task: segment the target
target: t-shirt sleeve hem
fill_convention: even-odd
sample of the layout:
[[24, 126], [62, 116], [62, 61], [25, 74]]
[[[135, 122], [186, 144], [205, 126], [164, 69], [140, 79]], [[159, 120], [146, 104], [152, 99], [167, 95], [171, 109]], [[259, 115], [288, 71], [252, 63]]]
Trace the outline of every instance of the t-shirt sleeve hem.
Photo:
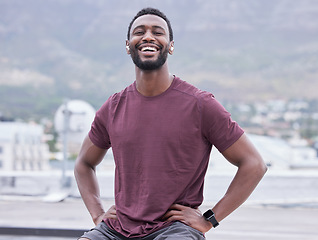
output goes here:
[[93, 131], [89, 131], [88, 135], [92, 143], [96, 146], [102, 149], [107, 149], [110, 148], [100, 143], [95, 137], [92, 132]]
[[230, 147], [244, 134], [244, 130], [242, 129], [239, 130], [241, 131], [237, 133], [235, 137], [231, 138], [230, 140], [226, 142], [226, 145], [221, 146], [217, 147], [218, 151], [221, 153], [223, 152]]

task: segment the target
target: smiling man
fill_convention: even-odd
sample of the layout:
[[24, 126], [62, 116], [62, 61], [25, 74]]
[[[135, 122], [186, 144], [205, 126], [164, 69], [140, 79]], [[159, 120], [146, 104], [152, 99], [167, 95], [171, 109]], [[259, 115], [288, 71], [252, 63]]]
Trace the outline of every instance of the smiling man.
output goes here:
[[[126, 44], [126, 49], [135, 64], [135, 82], [120, 92], [111, 96], [97, 112], [90, 131], [83, 144], [75, 166], [75, 175], [82, 198], [91, 215], [96, 227], [83, 235], [80, 239], [100, 240], [105, 239], [141, 239], [146, 240], [175, 239], [204, 239], [204, 233], [215, 227], [247, 199], [266, 172], [266, 167], [262, 159], [237, 123], [232, 120], [229, 113], [220, 105], [211, 93], [202, 91], [173, 75], [169, 72], [167, 58], [174, 50], [173, 34], [170, 22], [164, 14], [157, 9], [147, 8], [137, 13], [129, 25]], [[204, 179], [212, 147], [213, 145], [224, 155], [227, 160], [238, 168], [237, 172], [224, 197], [203, 215], [198, 208], [202, 203]], [[95, 169], [111, 146], [116, 166], [115, 173], [115, 204], [105, 212], [101, 202]]]

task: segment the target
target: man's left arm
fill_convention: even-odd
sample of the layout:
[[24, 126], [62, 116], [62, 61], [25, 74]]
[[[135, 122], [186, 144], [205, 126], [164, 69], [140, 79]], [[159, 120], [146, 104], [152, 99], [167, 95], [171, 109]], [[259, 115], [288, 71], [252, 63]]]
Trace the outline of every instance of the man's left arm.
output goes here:
[[227, 160], [234, 165], [238, 167], [238, 170], [227, 191], [223, 198], [217, 203], [213, 209], [215, 214], [215, 218], [219, 221], [223, 220], [226, 217], [231, 213], [243, 203], [244, 203], [254, 190], [267, 171], [267, 167], [262, 158], [251, 142], [244, 133], [232, 146], [227, 149], [222, 153]]
[[[237, 173], [236, 174], [227, 190], [226, 194], [223, 197], [212, 209], [215, 215], [215, 219], [220, 222], [246, 201], [258, 184], [266, 172], [267, 168], [262, 158], [251, 142], [244, 133], [235, 143], [225, 150], [222, 154], [229, 162], [238, 167]], [[194, 209], [177, 204], [173, 204], [164, 217], [167, 221], [180, 221], [204, 233], [208, 231], [212, 228], [212, 224], [206, 220], [198, 209]]]

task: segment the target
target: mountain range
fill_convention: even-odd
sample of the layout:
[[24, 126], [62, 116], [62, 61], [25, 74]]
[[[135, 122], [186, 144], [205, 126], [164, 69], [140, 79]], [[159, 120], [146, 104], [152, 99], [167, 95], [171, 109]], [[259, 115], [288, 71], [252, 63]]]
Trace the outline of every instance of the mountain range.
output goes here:
[[13, 118], [28, 119], [52, 118], [59, 105], [66, 99], [80, 99], [88, 102], [97, 109], [113, 93], [119, 91], [135, 80], [134, 67], [129, 56], [125, 53], [125, 43], [128, 24], [134, 16], [141, 8], [150, 6], [161, 9], [170, 19], [174, 31], [175, 53], [168, 58], [170, 71], [174, 74], [204, 90], [210, 91], [221, 101], [239, 102], [264, 101], [271, 99], [290, 99], [294, 98], [317, 99], [318, 79], [318, 1], [314, 0], [195, 0], [135, 0], [131, 1], [113, 0], [0, 0], [0, 115]]

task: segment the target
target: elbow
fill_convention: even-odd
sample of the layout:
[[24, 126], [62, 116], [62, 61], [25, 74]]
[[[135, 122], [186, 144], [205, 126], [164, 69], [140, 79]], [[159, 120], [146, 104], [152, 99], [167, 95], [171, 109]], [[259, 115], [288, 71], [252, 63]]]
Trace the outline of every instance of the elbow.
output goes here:
[[94, 165], [91, 164], [87, 161], [79, 156], [76, 160], [75, 162], [74, 169], [74, 173], [75, 177], [79, 176], [80, 175], [84, 175], [91, 171], [95, 171], [96, 170]]
[[244, 164], [238, 166], [240, 167], [238, 168], [242, 167], [242, 169], [245, 169], [246, 173], [250, 173], [255, 179], [261, 180], [267, 171], [268, 169], [267, 165], [266, 165], [261, 156], [255, 156], [247, 159], [247, 161], [244, 161]]
[[78, 157], [75, 162], [74, 169], [74, 175], [76, 179], [79, 175], [85, 174], [85, 166], [86, 168], [85, 163], [84, 165], [80, 158]]
[[266, 173], [268, 169], [267, 165], [265, 163], [261, 157], [258, 162], [257, 160], [257, 164], [255, 164], [254, 169], [255, 167], [255, 171], [260, 178], [260, 179], [263, 178], [263, 177]]
[[74, 172], [74, 175], [76, 179], [79, 173], [79, 166], [78, 159], [76, 159], [73, 172]]
[[261, 168], [262, 173], [262, 177], [265, 175], [268, 169], [267, 165], [264, 163], [262, 165], [262, 170]]
[[261, 156], [260, 158], [259, 162], [260, 160], [260, 164], [261, 166], [260, 167], [263, 173], [263, 175], [267, 172], [268, 168], [265, 162], [262, 158]]

